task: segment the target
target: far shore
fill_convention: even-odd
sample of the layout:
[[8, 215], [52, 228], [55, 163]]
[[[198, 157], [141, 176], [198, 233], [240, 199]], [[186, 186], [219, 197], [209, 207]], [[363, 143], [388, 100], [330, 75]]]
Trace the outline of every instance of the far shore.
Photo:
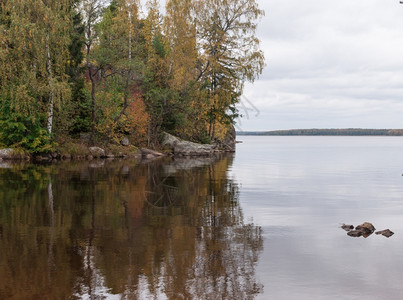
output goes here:
[[351, 128], [346, 129], [299, 129], [285, 130], [263, 131], [238, 131], [237, 134], [239, 136], [403, 136], [403, 129], [371, 129]]

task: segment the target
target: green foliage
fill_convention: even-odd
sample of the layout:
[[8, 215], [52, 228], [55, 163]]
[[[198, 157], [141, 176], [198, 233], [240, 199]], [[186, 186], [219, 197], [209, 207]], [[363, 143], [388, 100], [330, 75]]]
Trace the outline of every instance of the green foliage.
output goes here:
[[69, 133], [73, 136], [77, 136], [82, 132], [89, 132], [91, 128], [91, 104], [90, 95], [89, 91], [85, 89], [84, 78], [79, 78], [74, 81], [72, 88], [72, 102], [73, 106], [71, 115], [71, 125], [69, 129]]
[[255, 37], [257, 20], [265, 13], [258, 8], [256, 0], [228, 0], [224, 1], [208, 0], [166, 0], [165, 17], [160, 14], [159, 0], [146, 0], [147, 11], [140, 12], [139, 0], [112, 0], [105, 8], [103, 0], [63, 0], [57, 1], [21, 0], [17, 1], [3, 1], [0, 7], [0, 98], [7, 99], [0, 104], [0, 141], [3, 145], [24, 147], [32, 152], [51, 151], [53, 135], [57, 141], [69, 136], [76, 137], [85, 132], [91, 132], [91, 140], [118, 141], [124, 135], [136, 136], [133, 131], [140, 132], [143, 140], [156, 141], [160, 131], [166, 131], [194, 141], [207, 142], [222, 137], [238, 116], [236, 108], [245, 82], [255, 80], [264, 67], [264, 57], [259, 48], [259, 40]]
[[166, 51], [165, 46], [163, 40], [163, 38], [161, 34], [159, 34], [155, 36], [152, 41], [152, 45], [154, 49], [156, 54], [160, 56], [161, 58], [165, 58], [166, 56]]
[[3, 145], [7, 147], [21, 147], [33, 153], [43, 153], [52, 151], [54, 145], [51, 138], [39, 119], [30, 117], [19, 116], [16, 114], [12, 116], [4, 117], [0, 117], [0, 140]]

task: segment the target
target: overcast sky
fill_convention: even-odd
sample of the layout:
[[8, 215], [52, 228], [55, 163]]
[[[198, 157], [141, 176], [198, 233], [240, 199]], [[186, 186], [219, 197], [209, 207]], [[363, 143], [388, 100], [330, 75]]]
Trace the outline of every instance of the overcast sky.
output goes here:
[[403, 5], [399, 5], [399, 0], [339, 0], [335, 1], [313, 0], [258, 0], [266, 15], [261, 21], [258, 33], [266, 58], [267, 67], [261, 77], [252, 85], [247, 85], [242, 102], [248, 110], [246, 116], [244, 107], [240, 105], [240, 112], [245, 115], [238, 126], [237, 130], [264, 130], [306, 128], [403, 128]]

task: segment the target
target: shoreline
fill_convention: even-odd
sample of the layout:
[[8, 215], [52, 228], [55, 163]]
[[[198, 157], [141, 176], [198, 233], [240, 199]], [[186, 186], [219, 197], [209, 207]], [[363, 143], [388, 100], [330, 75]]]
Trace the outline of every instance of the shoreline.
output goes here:
[[119, 159], [155, 160], [165, 158], [184, 158], [193, 159], [206, 158], [228, 153], [234, 153], [235, 151], [220, 149], [214, 149], [208, 152], [182, 152], [178, 153], [167, 151], [159, 151], [146, 148], [142, 148], [131, 151], [118, 152], [118, 153], [106, 150], [99, 147], [88, 147], [88, 151], [79, 153], [69, 153], [57, 151], [50, 153], [41, 153], [35, 154], [29, 153], [20, 149], [14, 149], [10, 148], [4, 149], [0, 149], [0, 162], [17, 162], [38, 163], [42, 163], [66, 161], [93, 161], [97, 160], [99, 161]]
[[0, 160], [15, 160], [39, 162], [44, 162], [56, 160], [86, 160], [90, 161], [96, 159], [113, 159], [117, 158], [122, 159], [130, 158], [137, 159], [153, 159], [165, 157], [206, 157], [213, 156], [220, 153], [235, 152], [236, 137], [235, 134], [222, 143], [218, 141], [213, 144], [200, 144], [181, 139], [165, 132], [161, 140], [160, 149], [156, 150], [143, 147], [139, 148], [127, 142], [120, 144], [110, 144], [102, 147], [98, 146], [92, 146], [88, 144], [76, 141], [72, 141], [64, 142], [62, 145], [56, 146], [54, 150], [46, 153], [30, 153], [24, 149], [14, 149], [12, 148], [0, 149]]

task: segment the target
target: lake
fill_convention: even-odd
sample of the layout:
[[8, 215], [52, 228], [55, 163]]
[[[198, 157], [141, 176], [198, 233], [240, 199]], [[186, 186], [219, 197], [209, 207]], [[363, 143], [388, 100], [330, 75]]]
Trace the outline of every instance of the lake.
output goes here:
[[[403, 288], [401, 273], [403, 269], [403, 238], [403, 137], [266, 137], [240, 136], [236, 154], [223, 155], [211, 158], [187, 159], [168, 159], [142, 162], [129, 160], [65, 162], [40, 165], [0, 162], [0, 299], [401, 299]], [[372, 222], [377, 230], [390, 229], [396, 234], [389, 238], [375, 235], [364, 238], [351, 238], [340, 227], [342, 223], [358, 225], [364, 222]]]

